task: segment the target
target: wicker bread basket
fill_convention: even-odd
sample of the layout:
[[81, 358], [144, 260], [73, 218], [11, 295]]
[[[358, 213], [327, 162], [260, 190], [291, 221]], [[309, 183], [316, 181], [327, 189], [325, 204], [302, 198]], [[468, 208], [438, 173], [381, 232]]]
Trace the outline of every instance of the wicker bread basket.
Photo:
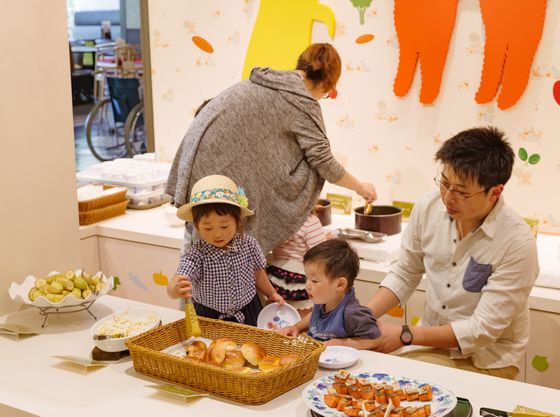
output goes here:
[[125, 199], [124, 201], [115, 204], [100, 208], [88, 211], [83, 212], [79, 212], [79, 225], [87, 225], [120, 215], [125, 213], [129, 201]]
[[[78, 206], [79, 212], [85, 212], [109, 206], [114, 205], [121, 202], [126, 200], [127, 187], [119, 187], [123, 189], [117, 192], [83, 201], [78, 201]], [[103, 190], [115, 188], [115, 186], [103, 185]]]
[[270, 355], [298, 354], [301, 358], [289, 365], [270, 372], [260, 372], [243, 374], [206, 363], [180, 358], [159, 352], [161, 350], [187, 339], [184, 319], [168, 324], [135, 337], [127, 342], [135, 370], [139, 373], [181, 385], [208, 392], [240, 403], [256, 405], [265, 403], [313, 378], [317, 369], [320, 354], [325, 349], [324, 345], [306, 336], [298, 338], [287, 337], [274, 332], [240, 324], [198, 317], [202, 332], [202, 337], [212, 339], [229, 336], [240, 345], [250, 341], [261, 345]]

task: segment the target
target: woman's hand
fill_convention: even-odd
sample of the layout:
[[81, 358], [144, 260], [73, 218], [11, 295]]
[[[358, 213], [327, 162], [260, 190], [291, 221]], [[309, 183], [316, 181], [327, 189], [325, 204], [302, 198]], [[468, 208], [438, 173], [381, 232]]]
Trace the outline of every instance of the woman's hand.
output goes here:
[[175, 275], [172, 279], [168, 284], [167, 288], [167, 292], [169, 297], [174, 299], [182, 297], [183, 298], [189, 298], [193, 296], [191, 294], [192, 286], [191, 282], [188, 277], [180, 275]]
[[288, 336], [296, 336], [300, 333], [299, 332], [298, 328], [294, 325], [295, 326], [289, 326], [282, 328], [281, 327], [278, 331], [278, 333]]
[[377, 198], [375, 187], [372, 183], [363, 182], [360, 187], [357, 191], [360, 196], [364, 198], [367, 202], [372, 202], [376, 200]]

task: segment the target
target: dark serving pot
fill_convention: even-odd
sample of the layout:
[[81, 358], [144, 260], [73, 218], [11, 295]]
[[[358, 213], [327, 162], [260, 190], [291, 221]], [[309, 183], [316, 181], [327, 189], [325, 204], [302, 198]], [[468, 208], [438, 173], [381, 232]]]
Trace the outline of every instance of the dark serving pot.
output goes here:
[[322, 226], [330, 225], [332, 221], [331, 216], [331, 201], [324, 199], [318, 199], [315, 206], [313, 210], [314, 214], [318, 217], [320, 221]]
[[355, 227], [358, 229], [384, 233], [388, 235], [393, 235], [401, 232], [402, 212], [401, 208], [393, 206], [373, 205], [372, 211], [369, 215], [365, 215], [363, 206], [354, 209], [355, 215]]

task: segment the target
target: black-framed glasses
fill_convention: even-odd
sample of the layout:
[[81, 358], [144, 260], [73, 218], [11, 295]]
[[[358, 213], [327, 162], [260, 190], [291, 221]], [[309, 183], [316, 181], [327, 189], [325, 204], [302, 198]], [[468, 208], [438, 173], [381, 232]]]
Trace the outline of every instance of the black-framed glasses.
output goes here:
[[441, 174], [433, 178], [435, 183], [439, 187], [441, 192], [444, 193], [451, 192], [453, 196], [459, 200], [464, 201], [468, 200], [470, 198], [482, 193], [488, 192], [490, 188], [486, 188], [477, 192], [470, 194], [465, 193], [454, 189], [452, 189], [450, 185], [446, 179], [442, 179]]

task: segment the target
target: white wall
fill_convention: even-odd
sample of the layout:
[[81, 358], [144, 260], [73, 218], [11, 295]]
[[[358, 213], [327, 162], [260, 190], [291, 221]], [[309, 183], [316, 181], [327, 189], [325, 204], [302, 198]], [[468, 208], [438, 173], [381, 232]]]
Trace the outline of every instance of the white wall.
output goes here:
[[[78, 267], [80, 262], [77, 205], [75, 186], [75, 172], [68, 42], [66, 28], [66, 0], [23, 0], [15, 2], [1, 0], [0, 7], [4, 12], [0, 14], [0, 54], [2, 61], [0, 68], [0, 175], [0, 314], [17, 309], [18, 305], [10, 300], [7, 289], [12, 281], [21, 282], [27, 274], [43, 275], [54, 269], [63, 270]], [[26, 27], [22, 32], [22, 21]]]
[[[394, 97], [392, 87], [398, 62], [398, 44], [393, 23], [393, 1], [374, 0], [366, 11], [365, 24], [360, 26], [357, 10], [350, 0], [320, 0], [334, 11], [337, 23], [335, 40], [329, 39], [324, 24], [314, 23], [312, 42], [332, 42], [343, 58], [343, 71], [336, 99], [321, 102], [332, 147], [338, 159], [360, 178], [373, 181], [377, 186], [381, 202], [389, 203], [394, 199], [413, 201], [423, 193], [434, 188], [432, 179], [436, 173], [432, 155], [442, 141], [464, 128], [492, 124], [504, 129], [516, 151], [523, 146], [530, 154], [539, 153], [542, 159], [534, 166], [517, 158], [513, 177], [507, 187], [505, 198], [521, 215], [539, 217], [542, 229], [560, 234], [560, 210], [555, 185], [560, 175], [560, 144], [557, 133], [560, 108], [553, 99], [552, 86], [560, 77], [560, 1], [549, 1], [542, 40], [534, 60], [528, 87], [516, 106], [504, 111], [498, 109], [495, 101], [487, 105], [478, 105], [473, 99], [479, 83], [483, 58], [484, 32], [478, 0], [461, 0], [458, 4], [457, 18], [439, 96], [433, 105], [423, 105], [418, 102], [420, 75], [418, 67], [413, 85], [405, 98]], [[149, 0], [149, 17], [154, 113], [155, 147], [158, 159], [171, 160], [199, 104], [240, 79], [247, 48], [260, 3], [256, 0], [169, 0], [165, 2]], [[212, 44], [214, 52], [210, 54], [198, 49], [191, 40], [194, 35], [201, 36]], [[371, 43], [356, 44], [356, 37], [367, 33], [376, 37]], [[327, 185], [325, 191], [345, 192], [337, 187]], [[301, 4], [310, 4], [314, 0], [301, 0]], [[355, 206], [362, 202], [356, 196]], [[286, 23], [284, 33], [291, 29]]]

